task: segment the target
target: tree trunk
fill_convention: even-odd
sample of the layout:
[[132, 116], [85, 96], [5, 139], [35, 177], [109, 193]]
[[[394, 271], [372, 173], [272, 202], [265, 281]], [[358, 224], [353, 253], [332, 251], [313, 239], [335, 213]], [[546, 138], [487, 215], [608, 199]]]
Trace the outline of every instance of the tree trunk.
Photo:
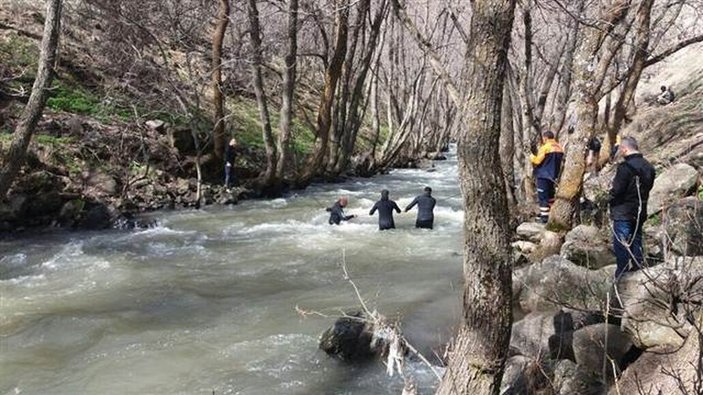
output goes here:
[[261, 32], [257, 4], [257, 0], [248, 0], [248, 16], [250, 27], [250, 34], [252, 43], [253, 59], [252, 65], [254, 81], [254, 87], [262, 128], [262, 133], [265, 146], [267, 164], [263, 177], [263, 185], [268, 186], [272, 185], [275, 175], [277, 155], [276, 154], [276, 148], [273, 136], [263, 79], [262, 64]]
[[611, 37], [610, 33], [623, 21], [630, 7], [630, 0], [617, 0], [606, 9], [595, 27], [591, 26], [575, 56], [575, 83], [577, 122], [574, 134], [570, 137], [570, 146], [566, 153], [562, 172], [559, 182], [555, 202], [550, 212], [548, 226], [552, 229], [560, 231], [571, 229], [573, 220], [578, 207], [578, 200], [582, 190], [586, 156], [585, 148], [589, 139], [593, 138], [598, 115], [598, 100], [602, 96], [601, 91], [606, 74], [617, 49], [622, 44], [620, 39]]
[[511, 272], [510, 235], [505, 185], [501, 170], [494, 165], [500, 162], [498, 147], [501, 131], [501, 113], [503, 89], [515, 4], [515, 0], [475, 0], [471, 3], [473, 13], [470, 24], [470, 40], [468, 53], [476, 58], [467, 59], [469, 89], [465, 118], [465, 131], [459, 142], [460, 183], [464, 200], [464, 320], [450, 357], [448, 368], [438, 390], [437, 394], [498, 394], [508, 351], [512, 319], [511, 302]]
[[[574, 60], [574, 54], [577, 48], [579, 33], [581, 24], [579, 20], [574, 18], [571, 22], [572, 24], [565, 50], [565, 54], [560, 71], [560, 85], [556, 100], [556, 105], [554, 110], [553, 119], [550, 129], [559, 135], [564, 125], [570, 97], [572, 90], [572, 72]], [[584, 0], [579, 0], [576, 16], [582, 15], [585, 2]]]
[[515, 195], [515, 186], [514, 163], [515, 147], [514, 143], [515, 139], [515, 135], [513, 127], [513, 110], [510, 95], [508, 91], [509, 87], [506, 83], [504, 90], [502, 102], [501, 126], [501, 130], [499, 148], [499, 154], [501, 161], [501, 165], [505, 181], [508, 206], [512, 219], [516, 209], [517, 203]]
[[643, 0], [637, 12], [637, 31], [635, 41], [635, 54], [626, 79], [623, 90], [615, 104], [611, 128], [608, 131], [608, 145], [612, 145], [625, 117], [628, 105], [634, 97], [635, 91], [646, 63], [646, 59], [649, 53], [650, 28], [651, 10], [655, 0]]
[[212, 69], [211, 82], [213, 94], [213, 106], [215, 110], [214, 117], [214, 122], [213, 141], [215, 158], [223, 159], [225, 147], [227, 143], [226, 139], [225, 130], [224, 100], [221, 87], [222, 83], [222, 54], [224, 37], [229, 23], [230, 9], [229, 0], [220, 0], [220, 4], [217, 16], [216, 28], [213, 35], [212, 44]]
[[290, 158], [291, 121], [292, 122], [294, 96], [297, 73], [297, 41], [298, 19], [298, 0], [289, 0], [288, 7], [288, 53], [286, 54], [285, 61], [286, 68], [283, 74], [283, 89], [281, 109], [281, 114], [279, 127], [280, 133], [278, 143], [278, 158], [276, 170], [276, 178], [280, 180], [284, 179], [286, 168], [289, 166]]
[[62, 0], [48, 0], [46, 6], [46, 14], [36, 77], [28, 102], [24, 108], [18, 124], [14, 132], [12, 142], [8, 152], [4, 159], [4, 163], [0, 172], [0, 200], [5, 197], [26, 158], [26, 152], [33, 133], [42, 115], [49, 94], [49, 90], [54, 74], [54, 66], [56, 59], [61, 27]]
[[336, 33], [334, 53], [325, 73], [325, 81], [318, 111], [317, 122], [317, 135], [314, 151], [301, 180], [301, 184], [307, 184], [322, 168], [324, 159], [328, 149], [329, 136], [332, 123], [332, 107], [339, 79], [341, 75], [342, 68], [347, 50], [349, 0], [340, 0], [335, 2], [336, 12]]

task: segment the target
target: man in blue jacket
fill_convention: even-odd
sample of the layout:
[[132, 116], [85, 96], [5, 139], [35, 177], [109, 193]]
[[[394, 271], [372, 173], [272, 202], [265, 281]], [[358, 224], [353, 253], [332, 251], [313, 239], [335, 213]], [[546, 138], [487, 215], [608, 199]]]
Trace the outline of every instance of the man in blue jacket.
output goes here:
[[548, 222], [550, 208], [554, 201], [556, 188], [555, 188], [560, 172], [564, 152], [561, 146], [555, 139], [554, 133], [550, 131], [545, 131], [542, 135], [542, 145], [537, 149], [533, 146], [533, 154], [529, 157], [534, 168], [534, 174], [538, 195], [540, 214], [540, 220], [543, 224]]
[[394, 209], [398, 213], [402, 213], [396, 202], [389, 199], [389, 191], [385, 189], [381, 191], [381, 199], [375, 203], [368, 215], [373, 215], [378, 209], [379, 215], [379, 230], [395, 229], [395, 226], [393, 216]]
[[643, 156], [639, 151], [637, 141], [631, 137], [623, 137], [619, 147], [620, 154], [624, 157], [624, 161], [618, 165], [609, 195], [610, 216], [613, 222], [613, 243], [617, 264], [615, 277], [619, 278], [624, 272], [637, 270], [642, 268], [643, 259], [642, 238], [642, 229], [647, 216], [647, 203], [655, 178], [655, 169]]

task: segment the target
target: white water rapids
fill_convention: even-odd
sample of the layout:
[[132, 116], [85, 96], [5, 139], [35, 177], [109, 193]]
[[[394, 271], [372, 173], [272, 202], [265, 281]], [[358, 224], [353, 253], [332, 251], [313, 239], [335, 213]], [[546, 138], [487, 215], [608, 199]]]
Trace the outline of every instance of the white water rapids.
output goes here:
[[[399, 318], [407, 338], [431, 359], [433, 351], [441, 353], [460, 315], [462, 214], [455, 156], [436, 164], [435, 171], [399, 170], [369, 179], [355, 179], [342, 184], [316, 185], [303, 192], [271, 201], [247, 201], [233, 207], [157, 213], [158, 227], [141, 231], [51, 232], [0, 241], [0, 394], [328, 394], [401, 394], [402, 378], [386, 376], [381, 362], [353, 366], [330, 358], [317, 348], [318, 337], [335, 319], [298, 315], [296, 307], [332, 315], [359, 307], [354, 291], [343, 275], [339, 265], [345, 250], [348, 271], [371, 307], [391, 318]], [[415, 211], [395, 216], [397, 230], [378, 232], [376, 218], [367, 213], [384, 187], [403, 209], [428, 184], [438, 202], [433, 231], [414, 229]], [[350, 196], [347, 212], [360, 217], [339, 226], [328, 226], [326, 208], [340, 195]], [[412, 362], [404, 368], [415, 380], [422, 394], [431, 393], [438, 381], [422, 362]]]

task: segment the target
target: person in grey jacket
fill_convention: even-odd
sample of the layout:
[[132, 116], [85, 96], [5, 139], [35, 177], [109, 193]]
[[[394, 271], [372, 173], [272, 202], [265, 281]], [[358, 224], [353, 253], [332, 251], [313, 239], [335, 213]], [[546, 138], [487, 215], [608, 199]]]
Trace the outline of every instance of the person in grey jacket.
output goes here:
[[417, 196], [405, 209], [406, 213], [416, 205], [418, 206], [418, 212], [416, 222], [416, 228], [432, 229], [434, 217], [433, 210], [436, 204], [436, 200], [431, 196], [432, 190], [430, 187], [424, 187], [424, 194]]

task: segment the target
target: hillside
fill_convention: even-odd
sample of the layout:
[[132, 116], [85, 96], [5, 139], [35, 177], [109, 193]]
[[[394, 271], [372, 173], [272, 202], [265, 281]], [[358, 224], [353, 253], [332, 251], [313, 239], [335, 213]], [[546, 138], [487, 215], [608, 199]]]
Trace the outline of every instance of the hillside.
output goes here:
[[[0, 209], [0, 231], [49, 224], [73, 227], [102, 227], [107, 223], [126, 223], [131, 227], [134, 214], [148, 210], [198, 206], [195, 162], [199, 160], [203, 167], [202, 204], [232, 204], [242, 198], [260, 196], [256, 181], [265, 166], [262, 129], [256, 102], [247, 86], [236, 87], [238, 93], [229, 95], [226, 103], [227, 133], [238, 139], [234, 172], [239, 186], [231, 191], [221, 188], [223, 171], [218, 161], [212, 159], [210, 135], [213, 128], [206, 81], [185, 70], [192, 66], [206, 75], [206, 57], [199, 55], [192, 60], [176, 47], [168, 51], [168, 61], [161, 62], [159, 48], [145, 46], [133, 62], [134, 71], [126, 71], [118, 66], [121, 60], [107, 50], [110, 31], [105, 27], [80, 21], [80, 15], [66, 13], [56, 76], [46, 109], [30, 146], [28, 162], [12, 192], [11, 201]], [[29, 95], [34, 77], [43, 20], [41, 2], [18, 3], [14, 1], [2, 0], [0, 4], [0, 148], [6, 149], [20, 113]], [[311, 150], [315, 137], [309, 114], [314, 114], [317, 91], [309, 87], [298, 92], [300, 104], [292, 123], [292, 143], [293, 159], [299, 164]], [[203, 92], [186, 111], [179, 99], [170, 92], [177, 90]], [[373, 139], [362, 129], [358, 149], [363, 151]], [[271, 109], [280, 107], [280, 97], [271, 95]], [[279, 111], [271, 111], [271, 124], [278, 125]], [[172, 75], [166, 66], [179, 71]], [[198, 45], [208, 48], [205, 40]]]

